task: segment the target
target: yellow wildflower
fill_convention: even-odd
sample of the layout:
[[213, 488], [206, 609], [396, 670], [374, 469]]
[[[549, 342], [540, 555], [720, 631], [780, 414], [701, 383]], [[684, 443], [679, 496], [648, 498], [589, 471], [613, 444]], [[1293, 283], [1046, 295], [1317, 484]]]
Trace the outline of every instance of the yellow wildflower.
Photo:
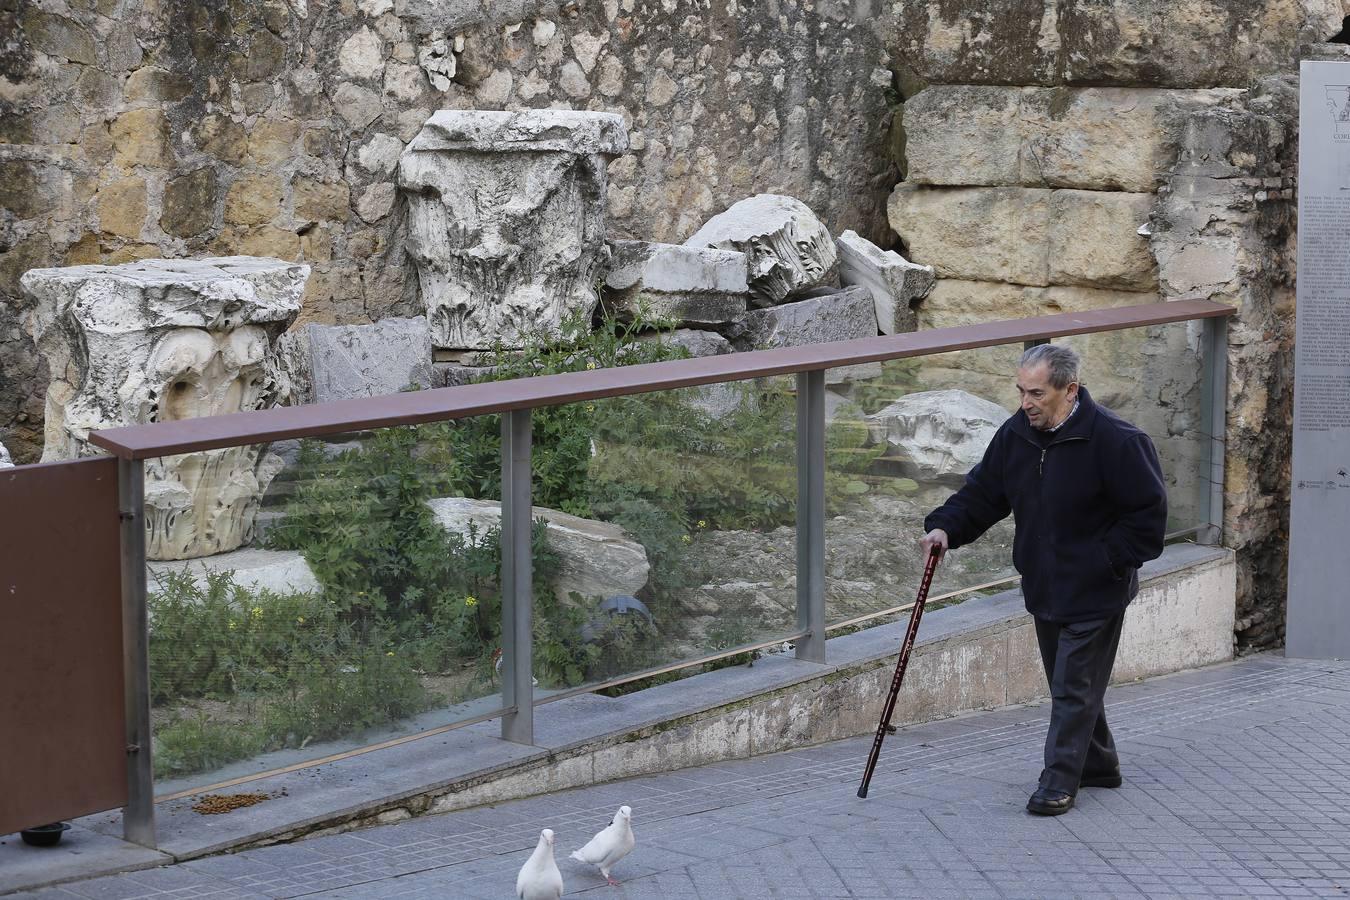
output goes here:
[[228, 624], [229, 630], [235, 630], [237, 627], [237, 623], [232, 620]]
[[396, 654], [392, 651], [388, 651], [386, 655], [388, 657], [392, 657]]
[[585, 407], [585, 411], [590, 412], [594, 412], [595, 408], [594, 404], [587, 404]]
[[586, 364], [586, 370], [594, 370], [597, 368], [596, 363], [592, 361], [588, 361]]
[[261, 619], [263, 615], [263, 611], [261, 607], [256, 606], [251, 609], [251, 617], [255, 620]]
[[298, 617], [297, 619], [297, 623], [302, 625], [305, 621], [304, 617]]
[[688, 535], [681, 535], [681, 539], [683, 543], [687, 544], [691, 543], [692, 538]]
[[699, 529], [703, 529], [707, 527], [707, 523], [706, 520], [700, 520], [697, 522], [697, 526]]
[[464, 600], [466, 607], [471, 607], [476, 606], [478, 602], [476, 598], [470, 595], [465, 597]]

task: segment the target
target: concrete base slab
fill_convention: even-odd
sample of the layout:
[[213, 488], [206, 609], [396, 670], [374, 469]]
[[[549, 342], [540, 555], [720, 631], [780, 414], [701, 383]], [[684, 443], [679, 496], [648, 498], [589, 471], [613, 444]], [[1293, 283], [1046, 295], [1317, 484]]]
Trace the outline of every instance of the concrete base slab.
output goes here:
[[169, 854], [142, 847], [76, 824], [63, 837], [60, 843], [53, 847], [35, 847], [25, 844], [18, 833], [0, 836], [0, 894], [23, 889], [33, 889], [57, 882], [163, 865], [173, 861]]

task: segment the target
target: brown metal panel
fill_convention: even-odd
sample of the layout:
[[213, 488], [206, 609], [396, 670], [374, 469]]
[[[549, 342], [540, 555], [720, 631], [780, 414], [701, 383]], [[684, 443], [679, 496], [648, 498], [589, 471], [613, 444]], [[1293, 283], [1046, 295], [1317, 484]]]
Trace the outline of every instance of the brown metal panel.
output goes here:
[[117, 459], [102, 458], [0, 469], [0, 834], [122, 806], [127, 795], [123, 697], [122, 619]]
[[1235, 308], [1205, 300], [1184, 300], [1011, 320], [846, 341], [563, 374], [347, 400], [121, 428], [92, 433], [92, 442], [123, 458], [138, 459], [231, 446], [427, 422], [721, 382], [778, 375], [1026, 341], [1232, 315]]

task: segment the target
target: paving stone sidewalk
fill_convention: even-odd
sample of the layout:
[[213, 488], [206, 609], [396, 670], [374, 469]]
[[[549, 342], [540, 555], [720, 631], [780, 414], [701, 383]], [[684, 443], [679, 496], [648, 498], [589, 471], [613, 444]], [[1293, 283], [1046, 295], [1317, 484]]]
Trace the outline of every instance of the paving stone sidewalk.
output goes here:
[[[544, 826], [554, 829], [568, 896], [607, 898], [783, 898], [1338, 897], [1350, 895], [1350, 663], [1298, 661], [1265, 654], [1225, 665], [1114, 688], [1108, 694], [1108, 713], [1121, 753], [1126, 784], [1118, 790], [1084, 789], [1073, 812], [1054, 818], [1032, 817], [1023, 808], [1038, 774], [1047, 708], [1022, 706], [904, 729], [888, 739], [867, 801], [855, 796], [870, 737], [629, 780], [498, 805], [13, 895], [48, 900], [83, 898], [514, 898], [514, 878]], [[609, 888], [596, 871], [566, 857], [609, 820], [620, 803], [632, 806], [638, 848], [614, 870], [622, 887]]]

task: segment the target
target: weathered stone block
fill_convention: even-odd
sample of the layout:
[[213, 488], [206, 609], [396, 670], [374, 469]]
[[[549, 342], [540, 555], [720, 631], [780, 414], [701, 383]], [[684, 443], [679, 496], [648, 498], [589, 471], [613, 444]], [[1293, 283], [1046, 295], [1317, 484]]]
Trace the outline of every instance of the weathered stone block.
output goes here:
[[242, 175], [232, 183], [227, 191], [224, 210], [225, 221], [233, 224], [250, 225], [271, 222], [280, 212], [285, 190], [280, 177], [270, 174]]
[[900, 183], [889, 200], [888, 214], [892, 228], [899, 234], [914, 262], [933, 266], [938, 277], [1011, 282], [1042, 286], [1048, 283], [1048, 249], [1044, 236], [1049, 233], [1051, 212], [1050, 191], [1019, 188], [931, 188], [909, 183]]
[[166, 233], [180, 237], [192, 237], [205, 231], [212, 225], [218, 190], [216, 171], [210, 167], [203, 167], [195, 171], [171, 180], [165, 185], [159, 226]]
[[[851, 287], [834, 292], [759, 310], [751, 310], [742, 321], [742, 329], [733, 342], [738, 349], [751, 350], [798, 346], [815, 343], [849, 340], [877, 335], [875, 308], [870, 293], [863, 287]], [[878, 377], [882, 371], [878, 362], [830, 369], [826, 373], [826, 383], [833, 384]]]
[[893, 54], [922, 81], [940, 84], [1055, 84], [1060, 52], [1055, 0], [966, 0], [960, 4], [908, 3], [898, 6], [895, 35], [890, 42]]
[[1059, 31], [1065, 83], [1139, 84], [1172, 87], [1246, 86], [1256, 75], [1284, 70], [1294, 65], [1299, 45], [1322, 40], [1338, 31], [1345, 13], [1339, 0], [1192, 0], [1179, 4], [1173, 0], [1115, 0], [1109, 4], [1091, 0], [1068, 0], [1059, 4]]
[[191, 90], [191, 81], [181, 74], [152, 66], [146, 66], [136, 70], [129, 75], [124, 90], [128, 101], [143, 101], [174, 102], [187, 96]]
[[1156, 291], [1158, 287], [1157, 265], [1150, 250], [1147, 238], [1138, 232], [1147, 222], [1156, 199], [1152, 194], [1058, 190], [1051, 195], [1051, 222], [1045, 245], [1048, 256], [1048, 276], [1050, 283], [1138, 291]]
[[247, 144], [247, 133], [242, 125], [221, 114], [211, 114], [204, 117], [195, 130], [195, 134], [198, 145], [203, 151], [225, 162], [237, 164], [243, 161]]
[[795, 198], [770, 194], [761, 194], [740, 201], [709, 220], [683, 244], [689, 247], [705, 247], [745, 253], [750, 268], [747, 277], [753, 305], [761, 307], [771, 306], [811, 288], [837, 283], [837, 252], [831, 234], [806, 205]]
[[340, 116], [354, 128], [364, 128], [377, 119], [383, 112], [383, 105], [379, 94], [350, 82], [343, 82], [333, 96], [334, 107]]
[[1343, 14], [1339, 0], [1194, 0], [1181, 4], [1167, 0], [967, 0], [959, 4], [910, 3], [898, 5], [891, 48], [901, 65], [925, 82], [939, 84], [1021, 85], [1102, 84], [1184, 87], [1244, 86], [1255, 76], [1291, 66], [1299, 45], [1322, 39], [1338, 30]]
[[350, 189], [345, 182], [328, 183], [302, 176], [294, 179], [292, 183], [295, 215], [297, 219], [320, 221], [347, 221], [350, 211]]
[[1165, 183], [1181, 149], [1181, 137], [1199, 110], [1226, 107], [1244, 93], [1233, 88], [1192, 91], [1122, 88], [1057, 89], [934, 84], [910, 99], [904, 109], [906, 179], [917, 183], [954, 186], [1019, 185], [1152, 192]]
[[[633, 595], [646, 584], [650, 568], [645, 549], [617, 525], [585, 519], [542, 507], [531, 507], [531, 520], [543, 518], [548, 522], [548, 539], [550, 546], [560, 557], [560, 571], [553, 584], [560, 598], [575, 590], [584, 597], [624, 595]], [[499, 502], [453, 497], [426, 501], [438, 523], [449, 532], [468, 539], [470, 523], [475, 525], [480, 538], [487, 530], [501, 526], [501, 511]]]
[[[274, 343], [297, 313], [308, 267], [273, 260], [232, 257], [200, 260], [154, 260], [120, 266], [91, 266], [29, 270], [20, 281], [33, 306], [25, 325], [47, 361], [51, 379], [46, 399], [44, 460], [74, 459], [103, 452], [88, 441], [90, 431], [143, 423], [230, 413], [269, 407], [289, 391], [275, 360]], [[184, 559], [235, 549], [250, 540], [257, 504], [281, 461], [261, 453], [258, 446], [244, 446], [149, 460], [146, 467], [147, 558]]]
[[130, 110], [119, 115], [112, 123], [110, 128], [114, 149], [114, 159], [125, 170], [137, 165], [156, 166], [168, 166], [172, 161], [172, 154], [169, 148], [167, 121], [163, 112], [155, 107]]
[[270, 167], [290, 161], [297, 155], [295, 145], [300, 133], [300, 127], [297, 123], [284, 120], [264, 119], [256, 123], [250, 131], [248, 138], [247, 156], [259, 166]]
[[620, 317], [631, 318], [637, 314], [693, 325], [710, 326], [737, 322], [747, 310], [747, 261], [745, 255], [738, 252], [636, 241], [611, 241], [611, 261], [605, 279], [605, 298]]
[[33, 6], [28, 6], [22, 17], [23, 33], [33, 47], [49, 55], [90, 66], [97, 65], [96, 44], [94, 36], [83, 26], [74, 20], [39, 9]]
[[2, 443], [0, 445], [0, 468], [13, 467], [13, 463], [9, 452]]
[[97, 196], [100, 230], [106, 233], [139, 240], [147, 214], [146, 182], [141, 177], [121, 179], [101, 188]]
[[233, 574], [234, 583], [254, 591], [266, 590], [281, 593], [319, 593], [321, 586], [307, 562], [299, 551], [280, 551], [248, 548], [188, 561], [154, 561], [147, 564], [148, 588], [151, 593], [161, 588], [165, 574], [184, 573], [192, 576], [199, 585], [205, 587], [208, 575], [229, 572]]
[[459, 349], [486, 349], [498, 341], [514, 344], [533, 331], [556, 332], [564, 316], [579, 312], [588, 316], [596, 301], [594, 272], [601, 259], [607, 160], [625, 151], [628, 137], [619, 115], [558, 110], [531, 110], [518, 113], [444, 110], [433, 115], [409, 145], [400, 162], [398, 180], [407, 202], [408, 254], [416, 266], [435, 346]]
[[330, 326], [310, 323], [283, 335], [279, 350], [283, 364], [290, 373], [297, 401], [305, 403], [319, 403], [346, 398], [394, 394], [412, 385], [428, 389], [436, 384], [432, 369], [432, 346], [425, 316], [411, 318], [387, 318], [370, 325]]
[[834, 292], [747, 313], [741, 333], [733, 341], [740, 349], [769, 349], [877, 336], [875, 312], [870, 292], [866, 288], [855, 286]]
[[933, 267], [911, 263], [894, 251], [884, 251], [852, 230], [846, 230], [837, 241], [840, 263], [840, 278], [844, 286], [864, 286], [872, 296], [879, 330], [884, 334], [895, 334], [915, 330], [915, 318], [911, 305], [922, 299], [932, 287], [936, 276]]
[[1037, 286], [1059, 283], [1148, 291], [1156, 287], [1156, 269], [1145, 238], [1137, 230], [1146, 223], [1154, 198], [1148, 194], [1089, 191], [1055, 191], [1033, 188], [932, 188], [902, 182], [892, 196], [889, 210], [892, 224], [916, 262], [931, 264], [942, 278], [1001, 281]]

